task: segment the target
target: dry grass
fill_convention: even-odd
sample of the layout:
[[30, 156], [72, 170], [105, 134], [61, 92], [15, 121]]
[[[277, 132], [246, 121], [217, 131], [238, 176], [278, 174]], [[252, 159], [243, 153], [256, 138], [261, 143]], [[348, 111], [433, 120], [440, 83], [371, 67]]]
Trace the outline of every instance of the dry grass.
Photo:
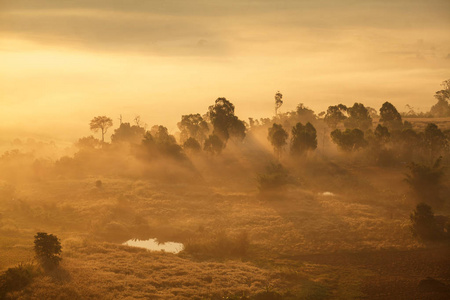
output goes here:
[[[33, 235], [39, 231], [53, 233], [63, 240], [63, 257], [62, 270], [36, 279], [28, 288], [16, 294], [16, 298], [31, 299], [57, 298], [64, 299], [91, 298], [114, 299], [158, 298], [163, 299], [217, 299], [233, 295], [253, 295], [269, 289], [300, 299], [322, 299], [328, 297], [344, 299], [364, 297], [365, 278], [374, 274], [373, 269], [360, 265], [341, 265], [328, 262], [315, 262], [304, 255], [330, 253], [365, 252], [383, 249], [411, 250], [423, 247], [412, 238], [409, 229], [409, 214], [415, 203], [409, 199], [402, 169], [385, 169], [361, 166], [354, 162], [350, 165], [319, 160], [313, 157], [310, 162], [289, 162], [289, 170], [297, 183], [278, 193], [261, 195], [256, 188], [256, 175], [250, 161], [243, 161], [242, 173], [236, 172], [232, 184], [227, 174], [214, 176], [213, 170], [204, 165], [203, 173], [211, 175], [198, 182], [170, 184], [153, 180], [139, 180], [110, 177], [94, 177], [76, 180], [64, 179], [35, 183], [16, 183], [13, 188], [4, 185], [0, 193], [0, 252], [0, 270], [32, 258]], [[162, 241], [184, 242], [192, 247], [178, 255], [151, 252], [119, 245], [130, 238], [156, 238]], [[245, 253], [223, 252], [217, 250], [225, 244], [232, 249], [239, 243], [237, 237], [243, 232], [247, 232], [249, 243]], [[103, 182], [101, 189], [94, 185], [100, 178]], [[450, 208], [444, 207], [441, 213], [448, 213]], [[333, 197], [322, 192], [333, 192]], [[220, 240], [219, 233], [227, 237]]]

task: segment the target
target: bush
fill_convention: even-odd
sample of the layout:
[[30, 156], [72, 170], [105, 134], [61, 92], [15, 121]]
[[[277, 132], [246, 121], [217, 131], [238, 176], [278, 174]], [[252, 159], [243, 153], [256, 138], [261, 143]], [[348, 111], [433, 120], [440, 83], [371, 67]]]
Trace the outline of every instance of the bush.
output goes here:
[[61, 259], [60, 255], [62, 247], [60, 242], [58, 238], [52, 234], [42, 233], [44, 232], [38, 232], [35, 236], [34, 245], [35, 255], [36, 253], [36, 258], [44, 269], [49, 270], [56, 268], [58, 266]]
[[30, 263], [25, 264], [21, 264], [16, 267], [7, 269], [5, 273], [0, 276], [0, 299], [4, 299], [7, 293], [20, 290], [30, 284], [36, 274], [35, 266]]
[[102, 186], [102, 181], [101, 180], [97, 180], [95, 183], [95, 185], [97, 188], [101, 188]]
[[423, 241], [435, 241], [444, 238], [443, 230], [438, 226], [437, 222], [433, 212], [431, 206], [424, 203], [420, 203], [413, 212], [410, 216], [411, 224], [411, 229], [413, 236]]
[[444, 171], [440, 164], [441, 164], [442, 157], [437, 159], [433, 166], [429, 166], [412, 162], [408, 166], [410, 173], [406, 175], [406, 182], [410, 185], [412, 189], [415, 193], [420, 201], [424, 202], [428, 202], [433, 205], [442, 205], [442, 199], [440, 199], [440, 192], [442, 188], [442, 180], [444, 175]]
[[266, 168], [265, 173], [259, 174], [257, 178], [258, 186], [259, 190], [262, 191], [278, 190], [285, 186], [289, 181], [289, 173], [281, 164], [271, 163]]

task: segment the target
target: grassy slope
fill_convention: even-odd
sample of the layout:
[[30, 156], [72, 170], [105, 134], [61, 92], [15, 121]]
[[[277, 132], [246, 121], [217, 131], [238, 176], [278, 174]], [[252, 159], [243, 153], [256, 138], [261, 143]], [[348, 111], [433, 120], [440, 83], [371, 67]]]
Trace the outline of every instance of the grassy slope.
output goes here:
[[[80, 298], [191, 298], [195, 296], [210, 298], [235, 294], [253, 294], [271, 288], [284, 292], [289, 291], [303, 299], [320, 299], [327, 297], [346, 299], [365, 297], [371, 299], [410, 299], [418, 296], [417, 285], [420, 279], [431, 276], [449, 284], [450, 276], [441, 267], [448, 265], [448, 248], [421, 250], [422, 246], [412, 239], [409, 230], [409, 214], [414, 206], [404, 182], [404, 169], [384, 169], [360, 165], [356, 159], [350, 163], [322, 161], [312, 157], [308, 163], [291, 164], [291, 173], [297, 182], [283, 193], [263, 196], [257, 193], [254, 168], [251, 161], [237, 160], [241, 168], [236, 172], [230, 164], [234, 159], [227, 157], [219, 173], [213, 166], [198, 165], [204, 179], [194, 182], [168, 184], [154, 180], [139, 180], [111, 178], [102, 178], [104, 188], [98, 189], [94, 184], [98, 178], [52, 180], [34, 183], [16, 183], [13, 190], [4, 186], [0, 192], [0, 270], [33, 258], [33, 235], [38, 231], [53, 233], [63, 240], [63, 259], [62, 270], [50, 276], [41, 277], [19, 295], [26, 298], [33, 294], [35, 299], [52, 298], [62, 294], [67, 299]], [[182, 253], [178, 255], [154, 253], [118, 245], [132, 237], [188, 242], [198, 236], [213, 242], [218, 233], [237, 234], [243, 230], [248, 232], [251, 245], [245, 257], [217, 257]], [[334, 192], [335, 196], [321, 195], [324, 191]], [[438, 213], [449, 214], [448, 206]]]

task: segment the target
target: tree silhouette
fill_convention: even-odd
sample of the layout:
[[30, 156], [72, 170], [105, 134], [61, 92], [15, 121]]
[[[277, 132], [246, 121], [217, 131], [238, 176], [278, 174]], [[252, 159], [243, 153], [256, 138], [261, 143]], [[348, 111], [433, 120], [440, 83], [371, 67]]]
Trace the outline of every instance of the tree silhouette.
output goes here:
[[90, 129], [95, 132], [97, 132], [100, 130], [101, 130], [102, 136], [102, 142], [104, 142], [104, 136], [108, 129], [110, 127], [114, 124], [113, 123], [112, 119], [105, 116], [98, 116], [94, 118], [93, 118], [90, 123]]
[[279, 115], [278, 114], [278, 109], [282, 106], [283, 102], [282, 99], [283, 95], [278, 91], [277, 92], [275, 95], [275, 116]]
[[273, 126], [268, 129], [268, 139], [272, 145], [277, 156], [280, 157], [284, 146], [287, 144], [288, 134], [283, 128], [282, 125], [274, 123]]
[[291, 154], [304, 154], [309, 150], [313, 150], [317, 148], [317, 135], [316, 130], [313, 125], [309, 122], [305, 125], [299, 122], [292, 128], [291, 147]]
[[91, 136], [81, 138], [77, 141], [75, 145], [78, 149], [83, 150], [92, 150], [97, 149], [101, 147], [101, 141], [91, 135]]
[[208, 152], [212, 154], [220, 154], [222, 150], [223, 150], [225, 146], [222, 140], [216, 135], [211, 135], [205, 140], [204, 147], [204, 151]]
[[324, 120], [330, 128], [335, 129], [339, 123], [344, 121], [347, 117], [346, 115], [345, 115], [347, 111], [347, 107], [342, 104], [338, 104], [340, 105], [333, 106], [329, 106], [325, 115]]
[[337, 129], [333, 131], [332, 130], [331, 135], [332, 141], [337, 144], [340, 149], [348, 152], [353, 151], [366, 146], [368, 142], [364, 138], [364, 132], [358, 129], [347, 129], [344, 131]]
[[169, 134], [167, 128], [160, 125], [156, 125], [152, 127], [150, 132], [157, 149], [159, 153], [173, 158], [180, 159], [186, 159], [185, 155], [182, 150], [181, 146], [177, 144], [174, 136]]
[[61, 259], [60, 255], [62, 249], [61, 244], [59, 240], [55, 235], [42, 232], [38, 232], [35, 236], [34, 245], [34, 249], [36, 258], [43, 267], [48, 270], [52, 269], [58, 266]]
[[111, 135], [111, 142], [114, 143], [124, 143], [139, 144], [142, 140], [145, 133], [145, 129], [144, 128], [137, 125], [135, 125], [131, 126], [130, 123], [121, 123], [119, 128], [115, 129], [114, 134]]
[[187, 115], [183, 115], [181, 121], [177, 125], [180, 130], [180, 142], [183, 143], [189, 139], [189, 138], [193, 138], [199, 142], [199, 143], [203, 143], [207, 136], [209, 129], [207, 122], [204, 120], [200, 114], [191, 114]]
[[372, 127], [372, 119], [370, 116], [369, 112], [365, 106], [363, 104], [359, 103], [353, 103], [355, 104], [351, 107], [347, 108], [348, 117], [344, 122], [344, 126], [349, 129], [353, 129], [356, 128], [361, 130], [364, 131]]
[[437, 223], [433, 212], [431, 206], [424, 203], [421, 203], [416, 206], [416, 208], [410, 216], [411, 224], [411, 229], [413, 236], [423, 241], [430, 241], [437, 240], [443, 237], [443, 235]]
[[447, 140], [443, 132], [439, 129], [437, 125], [433, 123], [428, 123], [424, 131], [423, 140], [425, 144], [425, 148], [429, 150], [432, 157], [436, 157], [436, 155], [438, 155], [444, 150], [447, 145]]
[[384, 145], [388, 142], [390, 138], [390, 134], [388, 128], [379, 124], [378, 124], [374, 132], [374, 135], [377, 140], [380, 144]]
[[411, 162], [408, 167], [410, 173], [406, 175], [406, 181], [410, 186], [417, 196], [419, 200], [423, 202], [427, 202], [439, 206], [443, 204], [439, 194], [442, 188], [442, 180], [444, 176], [444, 171], [441, 165], [442, 156], [435, 161], [435, 163], [431, 166]]
[[225, 98], [219, 98], [215, 100], [215, 104], [209, 107], [208, 115], [210, 119], [213, 126], [213, 134], [220, 138], [223, 142], [227, 142], [231, 135], [241, 139], [245, 138], [245, 132], [246, 128], [244, 123], [235, 116], [234, 113], [235, 108], [233, 104]]
[[438, 117], [445, 117], [450, 116], [450, 102], [449, 104], [450, 96], [450, 79], [449, 79], [442, 82], [441, 86], [443, 86], [443, 89], [436, 92], [434, 96], [438, 101], [436, 104], [431, 107], [430, 112], [433, 116]]
[[183, 144], [183, 149], [184, 147], [185, 151], [195, 152], [199, 152], [201, 150], [201, 146], [199, 142], [194, 138], [193, 137], [189, 137]]
[[315, 117], [314, 111], [306, 107], [303, 103], [299, 103], [296, 108], [296, 112], [298, 120], [302, 122], [312, 122], [316, 120], [316, 115]]
[[401, 130], [402, 128], [402, 119], [400, 114], [395, 107], [395, 106], [388, 102], [385, 102], [380, 109], [380, 118], [379, 122], [390, 129], [391, 130]]

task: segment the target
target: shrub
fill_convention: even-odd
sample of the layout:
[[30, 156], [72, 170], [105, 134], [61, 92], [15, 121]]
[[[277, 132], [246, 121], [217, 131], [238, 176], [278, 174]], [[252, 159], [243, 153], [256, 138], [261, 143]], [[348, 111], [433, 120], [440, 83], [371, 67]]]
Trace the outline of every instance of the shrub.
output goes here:
[[16, 267], [12, 268], [8, 268], [5, 273], [0, 276], [0, 299], [4, 299], [7, 293], [20, 290], [30, 284], [33, 278], [36, 274], [35, 266], [30, 263], [25, 264], [20, 264]]
[[97, 188], [101, 188], [102, 186], [102, 181], [101, 180], [97, 180], [95, 183], [95, 185]]
[[259, 190], [261, 191], [278, 190], [285, 186], [289, 181], [289, 173], [281, 164], [271, 163], [266, 168], [265, 173], [259, 174], [257, 178], [258, 186]]
[[408, 166], [410, 173], [406, 175], [406, 182], [408, 183], [421, 202], [430, 202], [434, 205], [443, 205], [442, 201], [439, 197], [439, 194], [442, 187], [442, 180], [444, 175], [444, 171], [440, 164], [442, 158], [438, 158], [432, 166], [411, 162]]
[[411, 229], [413, 236], [423, 241], [434, 241], [443, 238], [443, 233], [438, 226], [433, 212], [431, 206], [424, 203], [420, 203], [413, 212], [410, 216], [411, 224]]
[[35, 255], [36, 253], [36, 258], [44, 269], [49, 270], [53, 269], [58, 266], [61, 259], [60, 255], [62, 247], [60, 242], [58, 238], [52, 234], [42, 233], [44, 232], [38, 232], [35, 236], [34, 245]]

